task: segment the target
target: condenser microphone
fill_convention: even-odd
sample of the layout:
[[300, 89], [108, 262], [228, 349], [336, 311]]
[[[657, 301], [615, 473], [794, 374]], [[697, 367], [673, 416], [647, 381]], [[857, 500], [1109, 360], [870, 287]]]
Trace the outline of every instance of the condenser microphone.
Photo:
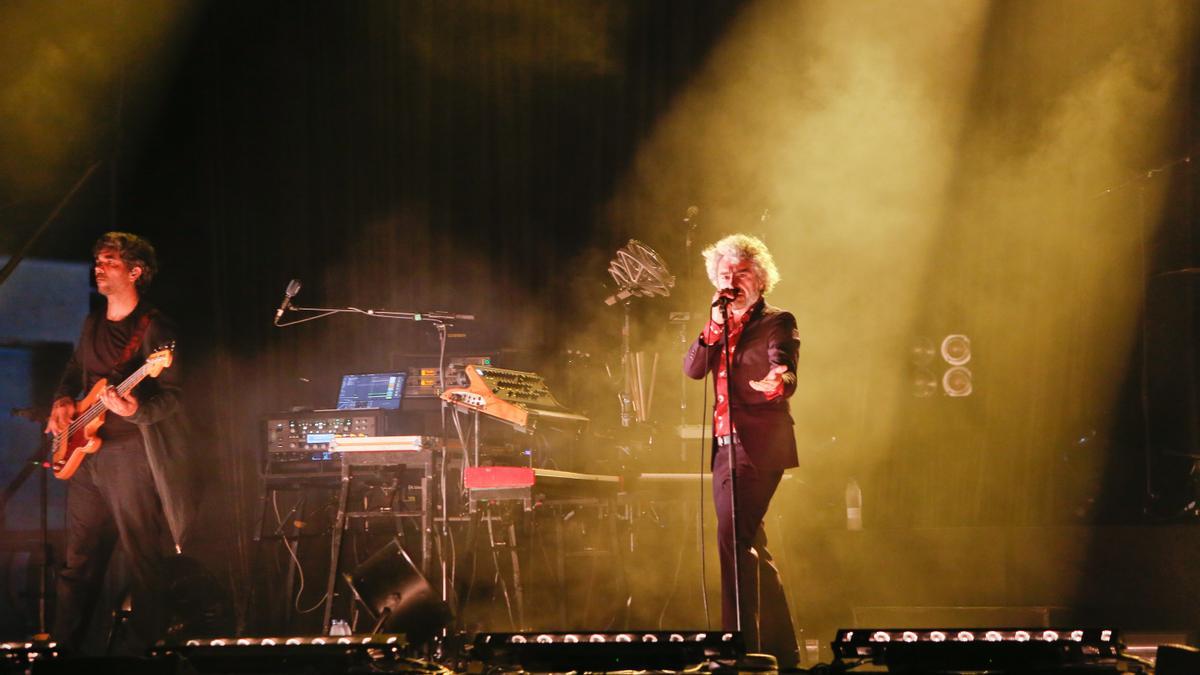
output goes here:
[[279, 307], [276, 312], [274, 321], [277, 325], [282, 316], [289, 306], [292, 300], [298, 293], [301, 288], [301, 282], [297, 279], [292, 279], [286, 288], [284, 297]]

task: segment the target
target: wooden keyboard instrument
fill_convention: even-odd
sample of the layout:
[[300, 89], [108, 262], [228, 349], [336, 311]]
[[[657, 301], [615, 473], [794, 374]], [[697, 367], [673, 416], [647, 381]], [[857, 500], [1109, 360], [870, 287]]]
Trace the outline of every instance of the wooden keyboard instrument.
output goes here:
[[587, 417], [569, 411], [553, 397], [541, 376], [531, 372], [511, 370], [479, 365], [469, 365], [463, 368], [468, 378], [468, 386], [464, 388], [451, 388], [444, 391], [441, 398], [461, 409], [478, 412], [508, 423], [520, 431], [532, 432], [539, 420], [568, 422], [578, 424], [589, 422]]

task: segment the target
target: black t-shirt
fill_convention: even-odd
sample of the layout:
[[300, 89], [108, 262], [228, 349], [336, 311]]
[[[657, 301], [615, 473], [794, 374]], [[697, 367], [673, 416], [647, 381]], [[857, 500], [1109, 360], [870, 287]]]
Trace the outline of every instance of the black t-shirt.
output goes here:
[[[85, 330], [76, 353], [77, 360], [84, 373], [85, 392], [90, 392], [95, 383], [105, 377], [109, 386], [117, 386], [142, 365], [144, 360], [140, 349], [132, 350], [131, 355], [124, 362], [120, 362], [127, 349], [128, 344], [145, 325], [141, 318], [152, 309], [143, 301], [126, 317], [118, 321], [110, 321], [101, 313], [94, 317], [89, 331]], [[98, 433], [101, 439], [109, 441], [138, 437], [140, 433], [136, 425], [110, 411], [106, 415], [105, 422]]]

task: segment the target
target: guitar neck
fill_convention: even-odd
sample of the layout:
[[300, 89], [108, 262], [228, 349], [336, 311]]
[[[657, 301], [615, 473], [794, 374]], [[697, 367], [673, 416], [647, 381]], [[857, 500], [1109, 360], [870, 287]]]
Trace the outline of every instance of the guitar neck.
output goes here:
[[144, 364], [116, 387], [118, 393], [123, 395], [127, 393], [140, 383], [148, 375], [148, 364]]
[[[148, 364], [144, 364], [139, 368], [116, 387], [116, 391], [121, 395], [125, 395], [144, 379], [148, 373]], [[93, 418], [106, 409], [102, 401], [96, 400], [81, 417], [85, 417], [89, 419]]]

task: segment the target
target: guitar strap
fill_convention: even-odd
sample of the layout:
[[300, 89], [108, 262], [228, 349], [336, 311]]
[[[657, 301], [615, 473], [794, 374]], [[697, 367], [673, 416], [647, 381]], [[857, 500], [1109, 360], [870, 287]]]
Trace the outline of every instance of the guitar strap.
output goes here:
[[124, 350], [117, 362], [117, 367], [128, 362], [140, 348], [149, 325], [156, 314], [158, 310], [152, 308], [147, 311], [141, 316], [129, 341], [126, 345]]

